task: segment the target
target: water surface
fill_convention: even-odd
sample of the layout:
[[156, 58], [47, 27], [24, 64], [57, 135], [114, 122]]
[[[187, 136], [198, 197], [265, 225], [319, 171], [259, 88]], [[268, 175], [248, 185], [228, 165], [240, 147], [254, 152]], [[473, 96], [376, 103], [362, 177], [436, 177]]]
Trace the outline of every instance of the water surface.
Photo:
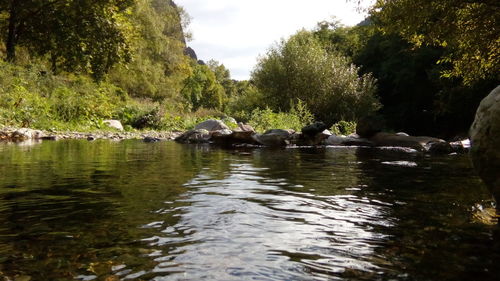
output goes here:
[[0, 143], [0, 275], [10, 280], [29, 278], [33, 280], [500, 280], [500, 237], [498, 228], [473, 219], [477, 209], [491, 206], [492, 197], [474, 174], [466, 155], [434, 156], [383, 149], [349, 148], [316, 148], [229, 150], [164, 142], [151, 144], [138, 141], [57, 141], [28, 146]]

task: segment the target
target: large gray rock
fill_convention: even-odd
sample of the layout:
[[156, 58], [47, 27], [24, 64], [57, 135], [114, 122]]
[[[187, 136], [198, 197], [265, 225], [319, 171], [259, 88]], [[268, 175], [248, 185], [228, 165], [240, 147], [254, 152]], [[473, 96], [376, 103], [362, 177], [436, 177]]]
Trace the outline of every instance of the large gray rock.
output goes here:
[[176, 138], [175, 139], [176, 142], [185, 143], [207, 143], [211, 140], [211, 135], [209, 131], [204, 129], [199, 129], [201, 130], [190, 130], [185, 132], [181, 135]]
[[405, 147], [414, 149], [420, 151], [428, 151], [433, 145], [433, 143], [445, 143], [445, 141], [441, 139], [431, 137], [421, 136], [406, 136], [388, 133], [377, 133], [368, 140], [373, 142], [375, 146], [396, 147]]
[[476, 113], [475, 120], [470, 129], [471, 143], [471, 158], [475, 169], [491, 191], [497, 202], [497, 209], [500, 209], [500, 120], [500, 86], [498, 86], [486, 97], [481, 102]]
[[196, 125], [194, 129], [197, 130], [206, 130], [210, 132], [210, 131], [229, 130], [230, 128], [220, 120], [210, 119], [211, 120], [207, 120]]
[[102, 122], [108, 126], [108, 127], [116, 129], [122, 131], [124, 130], [122, 123], [118, 120], [105, 120]]
[[224, 134], [218, 133], [212, 134], [212, 140], [215, 144], [223, 146], [231, 147], [244, 144], [257, 145], [259, 144], [252, 137], [255, 133], [252, 131], [235, 131], [228, 134]]
[[380, 132], [384, 129], [385, 125], [385, 121], [381, 116], [375, 115], [371, 115], [361, 118], [357, 123], [356, 128], [356, 132], [360, 137], [365, 138], [369, 138]]
[[290, 144], [290, 140], [292, 136], [295, 132], [292, 130], [276, 129], [272, 129], [267, 131], [263, 134], [256, 134], [252, 135], [252, 138], [258, 143], [265, 146], [269, 146], [273, 147], [284, 146]]
[[325, 144], [328, 145], [352, 146], [373, 146], [374, 144], [366, 139], [352, 136], [343, 136], [331, 135], [325, 140]]
[[316, 122], [314, 123], [309, 125], [302, 128], [301, 131], [302, 134], [309, 137], [314, 137], [318, 134], [319, 134], [328, 129], [328, 126], [326, 125], [322, 122]]

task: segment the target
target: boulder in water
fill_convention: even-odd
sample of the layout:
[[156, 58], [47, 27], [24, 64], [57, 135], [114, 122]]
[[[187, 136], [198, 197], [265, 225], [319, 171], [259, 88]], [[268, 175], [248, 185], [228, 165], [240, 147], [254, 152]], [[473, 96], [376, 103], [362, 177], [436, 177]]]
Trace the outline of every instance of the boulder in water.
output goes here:
[[477, 110], [474, 122], [470, 130], [471, 142], [471, 157], [474, 167], [482, 179], [490, 189], [497, 202], [497, 209], [500, 209], [500, 86], [498, 86], [486, 97], [482, 100]]
[[305, 136], [311, 137], [315, 137], [318, 133], [319, 134], [328, 129], [328, 126], [322, 122], [316, 122], [301, 129], [302, 134]]
[[291, 143], [290, 142], [291, 137], [294, 133], [294, 131], [292, 130], [277, 129], [267, 130], [264, 134], [256, 134], [252, 135], [252, 138], [258, 143], [265, 146], [278, 147], [285, 146]]
[[327, 145], [331, 145], [352, 146], [373, 146], [374, 144], [368, 140], [363, 138], [359, 138], [354, 136], [345, 136], [331, 135], [325, 140], [325, 144]]
[[181, 135], [176, 138], [175, 137], [175, 141], [182, 143], [208, 143], [211, 137], [211, 135], [209, 131], [204, 129], [195, 130], [197, 129], [193, 130], [190, 130], [185, 132]]
[[427, 151], [431, 147], [432, 147], [431, 143], [438, 143], [445, 142], [444, 140], [436, 138], [423, 136], [406, 136], [388, 133], [384, 133], [380, 132], [371, 137], [369, 141], [373, 142], [375, 146], [398, 147], [406, 147], [414, 149], [420, 151]]

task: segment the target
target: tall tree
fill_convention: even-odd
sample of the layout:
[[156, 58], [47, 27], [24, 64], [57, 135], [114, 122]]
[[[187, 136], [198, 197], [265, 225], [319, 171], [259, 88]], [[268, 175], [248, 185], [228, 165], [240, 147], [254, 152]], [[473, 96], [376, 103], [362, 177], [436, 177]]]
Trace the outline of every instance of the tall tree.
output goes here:
[[268, 104], [273, 110], [291, 110], [293, 101], [302, 100], [315, 116], [325, 122], [332, 123], [342, 120], [354, 120], [379, 108], [379, 104], [374, 95], [375, 89], [375, 81], [370, 74], [359, 76], [357, 67], [351, 64], [349, 59], [336, 53], [329, 53], [315, 36], [314, 33], [302, 30], [287, 40], [270, 49], [266, 55], [260, 59], [252, 74], [252, 79], [259, 90], [263, 93]]
[[441, 58], [439, 62], [452, 66], [442, 74], [445, 76], [462, 78], [465, 84], [471, 84], [479, 80], [491, 78], [499, 79], [500, 59], [500, 6], [499, 0], [377, 0], [371, 11], [371, 16], [388, 32], [395, 32], [417, 45], [430, 45], [447, 47], [447, 51]]
[[132, 4], [134, 0], [3, 0], [0, 4], [0, 13], [7, 14], [6, 21], [0, 23], [5, 34], [6, 60], [13, 62], [16, 58], [16, 47], [21, 46], [28, 48], [32, 54], [40, 56], [50, 55], [53, 69], [59, 67], [71, 71], [82, 71], [89, 72], [98, 80], [109, 70], [112, 65], [119, 61], [128, 59], [128, 46], [122, 31], [119, 27], [119, 15]]

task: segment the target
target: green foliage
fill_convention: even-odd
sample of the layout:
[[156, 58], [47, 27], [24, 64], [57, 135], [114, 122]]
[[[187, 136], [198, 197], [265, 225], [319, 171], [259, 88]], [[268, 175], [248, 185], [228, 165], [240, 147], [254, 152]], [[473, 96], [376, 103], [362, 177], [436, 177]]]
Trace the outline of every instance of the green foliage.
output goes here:
[[255, 109], [251, 112], [250, 117], [248, 122], [255, 130], [259, 132], [263, 132], [270, 129], [292, 129], [296, 131], [300, 131], [304, 126], [311, 124], [314, 120], [313, 116], [307, 109], [304, 104], [299, 101], [288, 113], [284, 112], [273, 112], [270, 108], [260, 109]]
[[372, 73], [377, 80], [377, 94], [383, 106], [380, 112], [385, 118], [391, 128], [397, 131], [403, 131], [415, 135], [438, 135], [444, 137], [453, 137], [467, 131], [474, 117], [474, 113], [480, 101], [496, 84], [495, 79], [488, 81], [483, 80], [468, 86], [463, 86], [460, 79], [448, 79], [441, 76], [442, 71], [448, 67], [444, 64], [435, 64], [439, 59], [450, 50], [444, 47], [423, 46], [417, 47], [397, 34], [385, 34], [377, 29], [377, 25], [368, 19], [362, 25], [354, 27], [341, 27], [323, 23], [315, 34], [329, 50], [351, 56], [354, 63], [360, 66], [361, 73]]
[[17, 47], [22, 46], [30, 50], [30, 54], [40, 57], [49, 56], [53, 71], [59, 68], [74, 72], [85, 72], [90, 74], [97, 80], [101, 80], [111, 67], [116, 63], [129, 60], [129, 49], [117, 17], [132, 4], [133, 0], [101, 0], [97, 1], [83, 0], [54, 0], [50, 1], [40, 0], [7, 0], [0, 3], [0, 13], [8, 14], [0, 23], [0, 28], [3, 32], [7, 51], [7, 60], [14, 61]]
[[23, 83], [17, 83], [5, 91], [0, 89], [0, 114], [2, 117], [0, 120], [2, 119], [12, 124], [18, 124], [24, 127], [33, 126], [38, 126], [51, 117], [50, 108], [48, 101], [37, 94], [31, 92], [21, 85]]
[[263, 95], [255, 86], [251, 84], [247, 81], [240, 81], [236, 83], [236, 90], [229, 99], [226, 111], [231, 115], [242, 121], [248, 121], [250, 113], [249, 109], [266, 109], [266, 102]]
[[56, 76], [40, 71], [39, 67], [27, 69], [2, 62], [0, 66], [0, 121], [4, 124], [16, 126], [26, 126], [44, 129], [63, 126], [67, 124], [79, 124], [86, 127], [97, 127], [101, 124], [101, 120], [113, 117], [113, 113], [125, 102], [127, 98], [123, 91], [115, 86], [107, 83], [97, 84], [90, 79], [83, 76], [73, 77], [69, 76], [65, 77]]
[[120, 104], [120, 98], [121, 90], [115, 86], [104, 83], [100, 85], [93, 85], [90, 81], [86, 81], [81, 77], [70, 85], [55, 88], [50, 95], [51, 105], [51, 110], [54, 114], [54, 118], [63, 122], [93, 122], [99, 125], [99, 120], [111, 118], [116, 109]]
[[127, 64], [119, 64], [111, 70], [109, 77], [111, 81], [127, 91], [131, 97], [148, 98], [158, 101], [169, 99], [175, 102], [181, 102], [180, 91], [184, 84], [183, 82], [191, 71], [188, 59], [183, 53], [185, 45], [181, 26], [182, 12], [169, 1], [157, 0], [138, 0], [134, 5], [124, 27], [127, 31], [127, 40], [130, 44], [131, 54], [131, 62]]
[[231, 79], [229, 70], [222, 64], [214, 60], [211, 60], [206, 63], [209, 68], [214, 74], [218, 83], [224, 88], [225, 95], [228, 97], [231, 97], [236, 94], [238, 82], [235, 81]]
[[335, 123], [330, 129], [331, 132], [336, 135], [348, 135], [352, 134], [356, 132], [356, 122], [348, 121], [343, 121], [343, 120], [336, 123]]
[[355, 120], [378, 109], [380, 105], [374, 95], [375, 89], [375, 79], [369, 74], [359, 76], [357, 67], [351, 64], [347, 58], [334, 53], [329, 53], [322, 45], [312, 32], [302, 30], [288, 40], [282, 42], [268, 51], [267, 55], [261, 58], [252, 74], [252, 79], [259, 90], [264, 94], [264, 98], [272, 109], [286, 111], [290, 109], [290, 101], [301, 99], [307, 106], [313, 110], [313, 114], [319, 119], [330, 124], [340, 120]]
[[381, 26], [385, 32], [398, 34], [418, 46], [428, 45], [446, 47], [447, 52], [443, 53], [440, 62], [450, 66], [443, 70], [442, 74], [446, 77], [461, 77], [464, 83], [468, 85], [483, 79], [493, 78], [498, 79], [498, 69], [500, 69], [500, 30], [496, 27], [500, 26], [500, 7], [497, 0], [423, 0], [419, 1], [407, 0], [377, 0], [371, 11], [372, 15]]
[[215, 75], [208, 66], [196, 64], [197, 65], [193, 65], [193, 72], [184, 82], [184, 87], [181, 92], [192, 110], [195, 111], [202, 107], [212, 109], [222, 110], [224, 105], [225, 97], [225, 92], [223, 87], [218, 82]]

